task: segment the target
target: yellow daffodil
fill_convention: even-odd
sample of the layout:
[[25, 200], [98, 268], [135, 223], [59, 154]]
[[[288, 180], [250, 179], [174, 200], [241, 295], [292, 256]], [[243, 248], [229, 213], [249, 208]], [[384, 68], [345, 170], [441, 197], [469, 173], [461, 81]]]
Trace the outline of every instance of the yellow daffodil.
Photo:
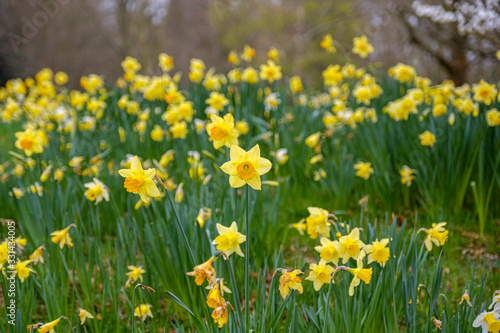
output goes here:
[[238, 145], [238, 140], [239, 132], [234, 126], [234, 119], [232, 114], [226, 114], [223, 118], [213, 114], [210, 119], [212, 121], [206, 125], [206, 130], [209, 136], [213, 141], [214, 148], [218, 149], [223, 146], [230, 148], [234, 145]]
[[272, 60], [278, 62], [279, 62], [279, 52], [275, 47], [271, 47], [267, 53], [267, 57]]
[[243, 257], [245, 257], [239, 245], [246, 241], [246, 236], [238, 232], [238, 228], [236, 222], [233, 222], [230, 227], [226, 227], [220, 224], [216, 224], [216, 227], [219, 234], [212, 243], [212, 244], [216, 245], [217, 250], [224, 252], [229, 257], [233, 252]]
[[109, 201], [109, 192], [107, 186], [102, 183], [98, 178], [94, 178], [92, 182], [84, 183], [84, 187], [88, 189], [85, 192], [85, 197], [89, 200], [91, 201], [95, 201], [95, 205], [96, 205], [104, 199], [104, 200]]
[[303, 92], [304, 88], [303, 87], [302, 81], [300, 77], [301, 76], [294, 76], [290, 78], [290, 89], [293, 94], [298, 94], [302, 92]]
[[241, 121], [237, 121], [235, 127], [237, 131], [238, 131], [240, 135], [244, 135], [248, 133], [249, 129], [249, 126], [247, 122], [243, 120], [239, 120]]
[[28, 127], [25, 131], [16, 132], [15, 135], [16, 139], [15, 146], [19, 149], [23, 150], [27, 157], [34, 155], [33, 153], [39, 154], [43, 153], [44, 140], [39, 134], [39, 132], [34, 130], [32, 127]]
[[266, 80], [270, 83], [272, 83], [281, 79], [282, 78], [281, 67], [281, 66], [276, 65], [274, 61], [270, 60], [268, 60], [266, 64], [261, 64], [260, 67], [260, 71], [259, 76], [261, 80]]
[[305, 223], [305, 219], [301, 219], [299, 222], [291, 224], [290, 227], [296, 229], [299, 233], [300, 235], [304, 235], [304, 231], [308, 228], [307, 227]]
[[200, 286], [202, 285], [206, 277], [209, 285], [213, 285], [216, 281], [216, 274], [215, 270], [212, 266], [216, 258], [212, 256], [209, 260], [197, 266], [195, 266], [193, 272], [191, 272], [185, 273], [189, 276], [194, 276], [195, 278], [195, 283]]
[[326, 34], [328, 35], [325, 35], [320, 43], [320, 47], [324, 49], [328, 52], [331, 53], [335, 53], [336, 51], [336, 49], [333, 44], [333, 39], [331, 34]]
[[81, 321], [80, 325], [84, 325], [85, 322], [88, 317], [88, 319], [92, 319], [95, 317], [87, 311], [83, 309], [79, 309], [79, 313], [80, 321]]
[[444, 227], [447, 223], [445, 222], [441, 222], [439, 223], [433, 223], [431, 229], [421, 229], [421, 231], [425, 231], [427, 234], [427, 236], [425, 240], [425, 245], [428, 251], [431, 251], [433, 247], [433, 244], [437, 246], [443, 246], [445, 243], [448, 237], [448, 230], [445, 230]]
[[368, 255], [368, 259], [367, 264], [374, 262], [374, 261], [381, 265], [381, 267], [385, 267], [386, 262], [390, 259], [390, 250], [386, 246], [390, 243], [388, 238], [378, 241], [378, 239], [374, 241], [369, 245], [365, 245], [363, 248], [364, 252]]
[[272, 163], [267, 159], [260, 157], [260, 150], [259, 145], [254, 146], [252, 149], [246, 152], [241, 148], [235, 145], [232, 145], [230, 151], [230, 156], [231, 160], [225, 163], [220, 167], [225, 173], [230, 175], [229, 180], [230, 186], [234, 188], [238, 188], [247, 184], [256, 190], [261, 190], [261, 176], [267, 173], [272, 168]]
[[327, 283], [331, 283], [332, 278], [332, 274], [334, 271], [334, 267], [327, 265], [326, 261], [320, 260], [319, 264], [310, 264], [310, 268], [311, 270], [306, 280], [313, 281], [314, 290], [319, 291], [323, 285], [323, 284]]
[[283, 165], [287, 162], [289, 158], [288, 154], [288, 150], [285, 148], [280, 148], [282, 149], [278, 149], [275, 154], [276, 158], [277, 161], [279, 165]]
[[306, 219], [306, 230], [311, 239], [316, 239], [320, 235], [328, 238], [330, 235], [330, 226], [328, 220], [329, 212], [321, 208], [315, 207], [307, 207], [308, 211], [310, 215]]
[[365, 58], [370, 54], [374, 52], [374, 48], [373, 47], [368, 41], [366, 36], [363, 36], [359, 37], [355, 37], [353, 40], [353, 47], [352, 52], [359, 55], [361, 58]]
[[496, 109], [491, 109], [486, 112], [486, 119], [488, 126], [492, 127], [499, 126], [500, 126], [500, 111], [499, 111]]
[[354, 165], [354, 169], [356, 170], [356, 176], [357, 176], [366, 180], [368, 180], [373, 173], [374, 175], [374, 171], [372, 167], [370, 162], [359, 162]]
[[365, 254], [361, 251], [365, 245], [359, 238], [359, 228], [354, 228], [349, 235], [342, 236], [339, 240], [338, 250], [340, 253], [344, 264], [348, 262], [350, 258], [357, 259]]
[[487, 105], [491, 105], [491, 104], [495, 99], [497, 95], [497, 90], [494, 84], [490, 84], [483, 80], [480, 80], [480, 82], [476, 84], [474, 84], [472, 89], [474, 93], [473, 99], [477, 102], [481, 102]]
[[212, 214], [212, 209], [205, 207], [204, 207], [200, 209], [196, 219], [196, 223], [202, 228], [207, 220], [211, 218]]
[[129, 286], [131, 282], [136, 282], [137, 280], [141, 280], [139, 281], [143, 282], [143, 276], [141, 276], [147, 272], [141, 267], [143, 266], [136, 266], [130, 265], [126, 267], [129, 269], [129, 272], [125, 274], [129, 277], [129, 278], [126, 284], [126, 288], [127, 287]]
[[137, 317], [141, 317], [142, 322], [143, 321], [148, 317], [153, 318], [153, 315], [151, 309], [152, 305], [148, 304], [142, 304], [140, 305], [134, 309], [134, 315]]
[[237, 66], [240, 64], [240, 60], [236, 51], [233, 50], [229, 52], [227, 59], [229, 63], [234, 65]]
[[316, 251], [320, 253], [320, 258], [326, 262], [328, 263], [330, 262], [334, 264], [336, 266], [338, 266], [338, 262], [340, 257], [340, 253], [337, 249], [340, 245], [338, 241], [332, 241], [325, 237], [322, 237], [320, 240], [321, 245], [314, 248]]
[[427, 130], [425, 131], [419, 135], [419, 138], [422, 146], [428, 146], [432, 147], [436, 142], [436, 138], [434, 134]]
[[157, 171], [154, 168], [143, 170], [141, 163], [138, 157], [136, 156], [131, 160], [131, 169], [122, 169], [117, 172], [121, 175], [119, 176], [125, 177], [125, 181], [124, 186], [126, 188], [127, 192], [139, 194], [142, 201], [146, 203], [150, 201], [150, 197], [157, 197], [161, 195], [153, 179]]
[[313, 148], [314, 148], [317, 146], [318, 146], [320, 139], [320, 133], [318, 132], [309, 136], [305, 139], [305, 143], [308, 147]]
[[353, 280], [351, 282], [349, 289], [349, 295], [352, 296], [354, 295], [354, 287], [359, 286], [361, 279], [365, 284], [369, 284], [371, 279], [373, 269], [372, 268], [366, 269], [363, 268], [363, 257], [359, 257], [357, 260], [357, 266], [356, 268], [352, 268], [348, 270], [351, 274], [355, 275], [354, 276]]
[[[33, 252], [29, 257], [30, 260], [33, 264], [44, 263], [43, 250], [46, 248], [42, 245]], [[0, 261], [1, 263], [1, 259]]]
[[51, 235], [51, 241], [56, 244], [60, 244], [59, 245], [61, 249], [66, 245], [69, 247], [73, 247], [72, 239], [71, 238], [69, 234], [69, 232], [72, 227], [77, 227], [73, 224], [70, 225], [64, 229], [57, 231], [52, 232]]
[[405, 166], [402, 167], [399, 172], [401, 177], [401, 181], [402, 185], [406, 185], [407, 187], [411, 186], [412, 182], [415, 178], [414, 173], [415, 175], [416, 171], [412, 169], [405, 165]]
[[302, 279], [297, 275], [303, 274], [302, 270], [294, 270], [290, 272], [285, 270], [281, 270], [282, 274], [279, 281], [280, 282], [279, 287], [280, 293], [284, 300], [290, 292], [290, 288], [291, 289], [297, 290], [301, 295], [303, 292]]
[[51, 322], [44, 324], [38, 328], [38, 333], [54, 333], [54, 327], [58, 324], [61, 319], [62, 318], [59, 318]]
[[19, 259], [17, 263], [14, 267], [14, 271], [15, 271], [17, 276], [20, 280], [22, 283], [29, 276], [31, 272], [35, 272], [28, 266], [31, 262], [31, 260], [19, 261]]
[[251, 61], [255, 56], [256, 52], [254, 48], [250, 47], [249, 45], [245, 45], [244, 48], [242, 55], [241, 53], [241, 58], [246, 62], [251, 62]]
[[174, 61], [173, 57], [168, 55], [164, 53], [161, 53], [158, 58], [159, 62], [158, 63], [159, 67], [161, 68], [163, 72], [169, 72], [174, 66]]
[[214, 91], [211, 91], [209, 98], [204, 102], [207, 104], [212, 108], [218, 111], [222, 111], [223, 110], [225, 106], [229, 104], [229, 100], [222, 94]]

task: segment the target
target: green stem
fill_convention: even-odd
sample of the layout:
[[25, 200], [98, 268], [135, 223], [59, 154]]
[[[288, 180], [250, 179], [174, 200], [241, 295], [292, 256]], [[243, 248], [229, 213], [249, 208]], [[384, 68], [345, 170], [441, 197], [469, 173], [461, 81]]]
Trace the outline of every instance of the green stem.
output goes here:
[[327, 297], [324, 305], [325, 307], [324, 321], [323, 328], [322, 332], [327, 332], [328, 313], [330, 296], [331, 292], [331, 287], [333, 283], [333, 277], [329, 284], [327, 295]]
[[136, 286], [133, 291], [133, 299], [132, 316], [132, 333], [136, 332], [135, 331], [135, 298]]
[[228, 264], [230, 273], [232, 290], [233, 295], [234, 305], [236, 309], [236, 312], [238, 316], [239, 324], [242, 325], [242, 317], [243, 319], [241, 308], [239, 296], [233, 267], [231, 257], [227, 262]]
[[249, 187], [247, 184], [246, 189], [246, 213], [245, 224], [246, 236], [245, 249], [246, 247], [245, 256], [245, 303], [246, 301], [245, 308], [245, 324], [246, 332], [250, 332], [249, 319], [250, 312], [249, 307], [249, 245], [250, 241], [249, 222]]
[[65, 318], [68, 322], [70, 326], [72, 332], [74, 333], [74, 330], [71, 323], [67, 317], [63, 317], [64, 320]]
[[168, 199], [173, 210], [179, 229], [180, 229], [185, 242], [190, 256], [193, 263], [194, 264], [196, 263], [195, 260], [191, 247], [186, 234], [183, 227], [179, 216], [177, 211], [175, 207], [175, 205], [169, 190], [167, 188], [161, 179], [156, 175], [155, 174], [155, 178], [160, 184], [164, 189], [167, 194]]

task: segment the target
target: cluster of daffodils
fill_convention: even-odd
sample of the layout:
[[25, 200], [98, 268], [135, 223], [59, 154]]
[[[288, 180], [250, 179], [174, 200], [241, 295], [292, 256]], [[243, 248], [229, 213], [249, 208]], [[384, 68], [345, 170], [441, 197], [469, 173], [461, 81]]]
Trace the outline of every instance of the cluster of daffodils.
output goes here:
[[[320, 262], [309, 264], [310, 272], [306, 279], [313, 282], [314, 289], [318, 292], [324, 284], [334, 283], [335, 274], [339, 271], [349, 271], [354, 277], [350, 283], [349, 295], [354, 295], [354, 289], [362, 281], [366, 284], [370, 283], [373, 270], [369, 268], [364, 268], [363, 262], [366, 257], [366, 265], [375, 263], [384, 268], [391, 257], [388, 238], [378, 239], [369, 244], [365, 244], [360, 238], [360, 228], [355, 228], [346, 235], [336, 232], [334, 241], [330, 239], [331, 229], [337, 225], [336, 216], [321, 208], [308, 206], [309, 216], [291, 225], [302, 235], [306, 232], [311, 239], [319, 239], [320, 244], [314, 248], [319, 254]], [[444, 245], [448, 237], [448, 231], [444, 229], [446, 222], [432, 224], [432, 229], [419, 229], [428, 235], [424, 242], [427, 249], [431, 251], [434, 245], [439, 247]], [[297, 283], [301, 281], [296, 275], [301, 271], [294, 271], [294, 278], [289, 277], [290, 273], [285, 270], [283, 274], [283, 281], [291, 281]], [[279, 288], [285, 288], [281, 295], [289, 293], [290, 284], [284, 284]], [[351, 259], [357, 263], [355, 267], [343, 266], [349, 263]], [[346, 226], [342, 223], [337, 223], [341, 228]], [[296, 288], [298, 284], [291, 284]], [[292, 288], [300, 291], [303, 289]]]

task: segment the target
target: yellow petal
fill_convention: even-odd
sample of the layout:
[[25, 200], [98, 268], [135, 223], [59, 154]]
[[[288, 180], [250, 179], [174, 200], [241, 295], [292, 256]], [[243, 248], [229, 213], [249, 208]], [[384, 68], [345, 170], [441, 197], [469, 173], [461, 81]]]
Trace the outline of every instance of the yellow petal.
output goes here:
[[[220, 169], [227, 174], [232, 175], [236, 175], [237, 173], [237, 168], [234, 162], [232, 161], [228, 161], [221, 166]], [[233, 147], [235, 147], [234, 145]]]
[[231, 161], [242, 161], [246, 153], [243, 149], [236, 145], [232, 145], [230, 151], [230, 157]]
[[254, 165], [257, 165], [260, 159], [260, 148], [258, 144], [248, 151], [248, 158], [250, 162]]
[[261, 190], [261, 179], [259, 174], [258, 176], [257, 172], [251, 179], [247, 180], [247, 184], [253, 188], [255, 190]]
[[[246, 183], [244, 180], [239, 177], [234, 175], [230, 175], [229, 180], [230, 186], [234, 188], [239, 188], [245, 185]], [[259, 179], [260, 181], [260, 178]]]
[[255, 169], [260, 176], [261, 174], [261, 176], [265, 174], [271, 169], [272, 165], [272, 163], [267, 159], [263, 158], [259, 158], [258, 162], [255, 165]]

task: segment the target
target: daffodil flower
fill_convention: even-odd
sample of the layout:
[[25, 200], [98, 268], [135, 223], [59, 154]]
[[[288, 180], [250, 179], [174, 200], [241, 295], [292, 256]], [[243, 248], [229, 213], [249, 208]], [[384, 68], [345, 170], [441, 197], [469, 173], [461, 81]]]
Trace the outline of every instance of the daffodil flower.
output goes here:
[[240, 248], [240, 244], [246, 241], [246, 236], [238, 232], [238, 230], [236, 222], [233, 222], [230, 227], [226, 227], [220, 224], [216, 224], [216, 227], [219, 234], [215, 239], [212, 244], [216, 245], [217, 250], [224, 252], [228, 257], [234, 252], [244, 258], [244, 255]]
[[326, 263], [327, 262], [323, 260], [319, 260], [321, 261], [317, 264], [310, 264], [310, 268], [311, 270], [306, 280], [313, 281], [314, 290], [319, 291], [323, 285], [323, 284], [332, 282], [332, 273], [334, 272], [334, 268]]
[[226, 114], [223, 118], [218, 116], [214, 114], [210, 118], [211, 122], [207, 124], [206, 129], [209, 136], [213, 141], [213, 145], [215, 149], [220, 149], [223, 145], [229, 148], [233, 145], [238, 145], [238, 141], [239, 131], [235, 128], [234, 123], [234, 119], [232, 114]]
[[61, 318], [59, 318], [51, 322], [44, 324], [40, 327], [38, 329], [38, 333], [46, 333], [51, 332], [49, 333], [54, 333], [54, 327], [60, 322]]
[[247, 184], [256, 190], [261, 190], [261, 176], [267, 173], [272, 168], [272, 163], [267, 159], [260, 157], [260, 150], [259, 145], [257, 145], [247, 152], [235, 145], [232, 145], [230, 151], [230, 158], [231, 160], [225, 163], [220, 167], [222, 171], [230, 175], [229, 180], [230, 186], [234, 188], [239, 188]]
[[279, 287], [280, 293], [284, 300], [290, 292], [290, 288], [291, 289], [297, 290], [301, 295], [303, 292], [302, 279], [297, 275], [303, 274], [302, 270], [294, 270], [290, 272], [285, 270], [281, 270], [282, 274], [279, 281], [280, 282]]
[[131, 169], [122, 169], [118, 171], [121, 176], [125, 178], [124, 188], [126, 188], [127, 192], [139, 194], [142, 201], [146, 203], [150, 201], [150, 197], [157, 197], [161, 195], [153, 179], [157, 171], [154, 168], [143, 170], [141, 163], [138, 157], [136, 155], [131, 161]]
[[365, 282], [365, 284], [369, 284], [370, 282], [373, 269], [372, 268], [366, 269], [363, 268], [363, 257], [359, 257], [357, 260], [357, 266], [356, 268], [352, 268], [348, 270], [351, 274], [355, 275], [354, 276], [353, 280], [351, 282], [349, 289], [349, 295], [352, 296], [354, 295], [354, 287], [358, 286], [359, 285], [361, 280]]
[[51, 235], [51, 241], [56, 244], [60, 244], [59, 245], [61, 249], [66, 245], [69, 247], [73, 247], [72, 239], [71, 238], [69, 234], [69, 232], [72, 227], [76, 227], [76, 225], [72, 224], [70, 225], [64, 229], [57, 231], [52, 232]]
[[363, 249], [366, 254], [368, 254], [368, 265], [374, 261], [381, 265], [381, 267], [385, 267], [386, 262], [389, 260], [390, 254], [390, 250], [386, 247], [389, 243], [389, 239], [386, 238], [379, 241], [377, 240], [373, 241], [373, 243], [369, 245], [365, 245]]
[[359, 238], [359, 228], [354, 228], [349, 235], [343, 236], [339, 239], [338, 251], [341, 253], [342, 261], [344, 264], [348, 262], [350, 258], [357, 259], [365, 254], [361, 250], [365, 245]]
[[142, 322], [143, 321], [148, 317], [153, 318], [153, 313], [152, 315], [151, 309], [152, 305], [148, 304], [142, 304], [140, 305], [134, 309], [134, 315], [137, 317], [141, 317]]
[[193, 271], [191, 272], [185, 273], [189, 276], [194, 276], [195, 278], [195, 283], [199, 286], [201, 286], [206, 278], [209, 284], [209, 285], [213, 285], [216, 281], [216, 274], [215, 270], [212, 266], [216, 258], [212, 256], [209, 260], [197, 266], [195, 266]]
[[473, 327], [481, 327], [482, 329], [482, 333], [486, 333], [491, 332], [498, 333], [500, 330], [500, 315], [498, 310], [493, 310], [495, 311], [488, 312], [484, 311], [475, 319], [473, 323]]
[[92, 319], [95, 317], [87, 311], [83, 309], [79, 309], [79, 313], [80, 321], [81, 321], [80, 325], [84, 325], [85, 322], [88, 317], [88, 319]]

